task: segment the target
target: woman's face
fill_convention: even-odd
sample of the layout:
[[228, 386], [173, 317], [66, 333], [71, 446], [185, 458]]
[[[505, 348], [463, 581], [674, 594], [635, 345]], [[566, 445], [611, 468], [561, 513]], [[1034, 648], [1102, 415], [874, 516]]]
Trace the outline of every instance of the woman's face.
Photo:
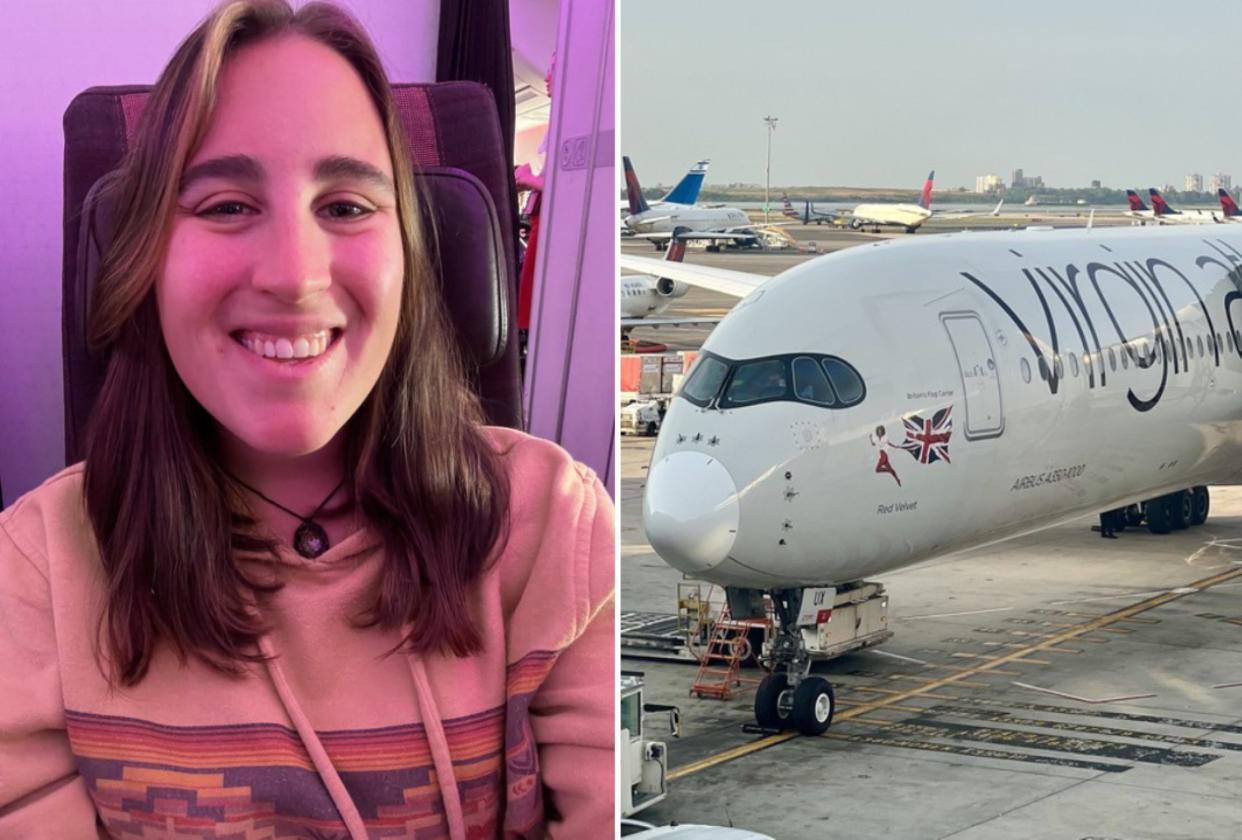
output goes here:
[[333, 440], [373, 388], [389, 354], [397, 326], [403, 278], [403, 257], [391, 161], [381, 120], [359, 76], [342, 56], [320, 43], [299, 35], [285, 35], [248, 45], [231, 54], [222, 70], [217, 104], [203, 142], [186, 165], [165, 265], [156, 290], [162, 332], [173, 364], [185, 385], [231, 440], [258, 455], [296, 457], [317, 451]]

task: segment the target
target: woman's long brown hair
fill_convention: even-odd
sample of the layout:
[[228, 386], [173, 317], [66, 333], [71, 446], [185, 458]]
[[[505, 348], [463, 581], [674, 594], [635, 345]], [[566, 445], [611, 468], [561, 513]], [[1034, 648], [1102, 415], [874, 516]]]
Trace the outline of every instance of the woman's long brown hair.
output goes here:
[[256, 609], [278, 588], [248, 578], [236, 560], [239, 554], [274, 556], [275, 544], [256, 536], [244, 501], [219, 464], [214, 421], [181, 383], [163, 343], [153, 291], [164, 262], [181, 172], [205, 134], [217, 95], [220, 71], [229, 54], [241, 45], [285, 33], [297, 33], [324, 43], [344, 57], [361, 76], [381, 116], [392, 160], [405, 262], [400, 318], [392, 351], [374, 389], [347, 426], [347, 460], [354, 497], [372, 530], [383, 541], [384, 565], [375, 603], [355, 620], [361, 626], [410, 627], [403, 647], [414, 652], [443, 651], [464, 657], [480, 648], [480, 639], [468, 605], [468, 592], [505, 538], [509, 489], [502, 465], [480, 429], [481, 413], [462, 371], [434, 275], [427, 265], [408, 148], [380, 59], [360, 25], [334, 6], [314, 2], [294, 13], [285, 0], [237, 0], [222, 5], [181, 44], [149, 96], [132, 146], [111, 188], [118, 220], [114, 239], [104, 257], [91, 324], [91, 345], [110, 356], [108, 372], [92, 416], [86, 455], [85, 500], [106, 573], [108, 601], [100, 626], [113, 681], [134, 686], [146, 675], [156, 643], [169, 643], [181, 659], [196, 658], [227, 674], [241, 674], [245, 663], [262, 659], [256, 644], [264, 629]]

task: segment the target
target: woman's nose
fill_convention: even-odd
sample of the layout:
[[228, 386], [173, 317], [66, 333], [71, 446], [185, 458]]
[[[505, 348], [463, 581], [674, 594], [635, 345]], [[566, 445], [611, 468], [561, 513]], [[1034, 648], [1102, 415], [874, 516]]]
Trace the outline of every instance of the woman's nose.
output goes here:
[[310, 210], [271, 213], [260, 243], [260, 254], [253, 274], [253, 285], [258, 289], [273, 295], [285, 302], [295, 304], [314, 296], [331, 286], [330, 255], [330, 237]]

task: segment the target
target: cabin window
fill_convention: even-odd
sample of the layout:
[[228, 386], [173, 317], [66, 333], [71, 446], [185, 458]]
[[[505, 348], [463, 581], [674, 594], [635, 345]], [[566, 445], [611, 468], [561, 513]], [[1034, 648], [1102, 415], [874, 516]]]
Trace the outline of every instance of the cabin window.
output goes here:
[[816, 360], [808, 356], [795, 357], [792, 363], [792, 371], [795, 396], [799, 401], [828, 406], [835, 405], [837, 401], [824, 370]]
[[744, 405], [785, 398], [788, 394], [788, 379], [784, 362], [778, 358], [773, 358], [739, 364], [730, 380], [721, 407]]
[[1234, 330], [1233, 332], [1235, 347], [1242, 351], [1242, 331]]
[[706, 408], [717, 395], [729, 371], [729, 365], [714, 356], [703, 355], [695, 366], [682, 388], [680, 394], [692, 403]]
[[1198, 357], [1203, 358], [1205, 354], [1203, 341], [1201, 335], [1195, 337], [1196, 338]]
[[1038, 369], [1041, 380], [1048, 381], [1050, 372], [1046, 359], [1041, 355], [1038, 359]]
[[1076, 353], [1071, 352], [1066, 355], [1069, 360], [1071, 373], [1076, 379], [1079, 375], [1079, 367], [1078, 358]]
[[1128, 370], [1129, 365], [1130, 345], [1125, 343], [1123, 343], [1120, 348], [1121, 365], [1124, 370]]
[[1226, 339], [1229, 351], [1233, 352], [1234, 348], [1233, 333], [1226, 333]]
[[822, 365], [837, 395], [846, 406], [860, 402], [865, 394], [865, 390], [861, 376], [847, 363], [839, 359], [829, 357], [823, 359]]
[[1063, 378], [1064, 374], [1064, 366], [1061, 358], [1059, 355], [1054, 358], [1054, 369], [1056, 377], [1059, 379]]
[[1111, 345], [1108, 349], [1109, 366], [1110, 370], [1115, 372], [1117, 368], [1116, 354]]
[[1031, 370], [1029, 362], [1025, 357], [1020, 360], [1020, 371], [1024, 382], [1029, 384], [1031, 381]]

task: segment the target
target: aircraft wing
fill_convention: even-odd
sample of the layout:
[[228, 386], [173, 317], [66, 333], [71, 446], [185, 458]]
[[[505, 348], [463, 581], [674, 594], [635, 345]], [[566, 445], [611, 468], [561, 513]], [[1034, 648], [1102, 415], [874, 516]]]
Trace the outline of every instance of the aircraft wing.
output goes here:
[[[694, 240], [721, 240], [725, 239], [738, 240], [747, 240], [755, 238], [755, 233], [740, 232], [741, 229], [728, 229], [730, 230], [684, 232], [677, 237], [683, 241]], [[672, 232], [637, 233], [633, 237], [655, 242], [671, 240], [673, 236]]]
[[619, 260], [621, 268], [631, 272], [668, 278], [701, 288], [742, 298], [747, 296], [770, 278], [766, 276], [706, 266], [671, 262], [622, 253]]
[[619, 320], [622, 328], [645, 327], [658, 328], [662, 326], [674, 327], [693, 326], [713, 326], [719, 323], [722, 318], [712, 317], [703, 318], [689, 317], [679, 317], [670, 316], [653, 318], [624, 317]]

